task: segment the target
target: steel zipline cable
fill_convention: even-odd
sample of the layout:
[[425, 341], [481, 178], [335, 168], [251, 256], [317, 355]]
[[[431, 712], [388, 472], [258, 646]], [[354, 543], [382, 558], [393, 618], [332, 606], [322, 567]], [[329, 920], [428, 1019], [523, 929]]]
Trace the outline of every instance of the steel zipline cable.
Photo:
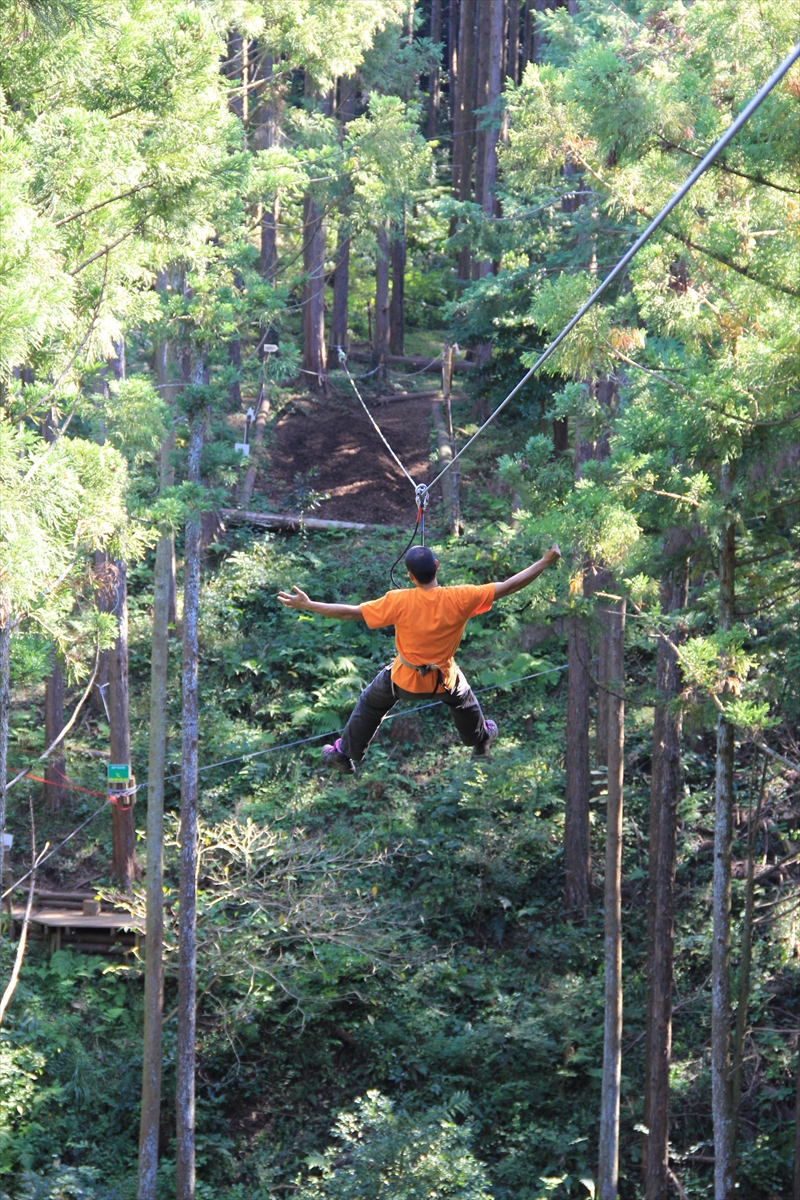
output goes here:
[[[204, 772], [307, 744], [328, 737], [334, 737], [338, 731], [333, 730], [258, 750], [209, 764], [198, 768], [198, 773]], [[108, 800], [93, 812], [37, 863], [37, 869], [57, 853], [102, 812], [107, 808]], [[489, 685], [475, 690], [477, 694], [567, 670], [567, 663], [562, 665]], [[388, 715], [383, 719], [388, 720], [441, 706], [442, 701], [433, 701]], [[30, 870], [2, 893], [0, 900], [5, 899], [31, 876]], [[67, 781], [62, 781], [62, 786], [96, 795], [105, 794], [74, 785]], [[164, 783], [181, 779], [180, 773], [164, 776]], [[137, 785], [137, 792], [147, 789], [147, 780]]]
[[[755, 112], [762, 103], [800, 57], [799, 41], [705, 155], [683, 183], [575, 314], [478, 429], [464, 444], [429, 484], [417, 484], [389, 445], [360, 396], [360, 400], [370, 420], [399, 466], [414, 488], [417, 504], [434, 487], [551, 356], [609, 287], [621, 274], [636, 255]], [[339, 349], [340, 362], [344, 362], [344, 354]]]

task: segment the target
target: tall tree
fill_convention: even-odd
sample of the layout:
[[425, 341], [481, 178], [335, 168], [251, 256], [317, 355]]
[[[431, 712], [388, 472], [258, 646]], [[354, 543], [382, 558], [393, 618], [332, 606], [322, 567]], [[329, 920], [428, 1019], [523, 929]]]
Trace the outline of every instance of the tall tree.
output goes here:
[[[50, 671], [45, 681], [45, 747], [52, 746], [64, 726], [64, 676], [61, 662], [55, 646], [51, 653]], [[66, 802], [67, 792], [64, 783], [66, 776], [66, 764], [62, 743], [47, 762], [45, 773], [44, 800], [49, 811], [56, 811]], [[55, 441], [58, 426], [51, 408], [42, 423], [42, 432], [46, 443], [51, 444]]]
[[[44, 743], [47, 748], [55, 742], [64, 725], [64, 675], [55, 647], [51, 653], [51, 670], [45, 682], [45, 720]], [[60, 808], [67, 798], [67, 792], [64, 783], [66, 776], [66, 765], [62, 744], [48, 760], [45, 771], [44, 799], [49, 810], [54, 811]]]
[[515, 85], [519, 83], [520, 77], [520, 19], [521, 13], [520, 0], [507, 0], [508, 10], [508, 21], [506, 67], [506, 74]]
[[609, 612], [609, 693], [608, 784], [604, 900], [605, 1017], [598, 1181], [598, 1200], [617, 1200], [619, 1165], [619, 1135], [623, 1002], [621, 881], [623, 834], [624, 717], [624, 652], [626, 601], [622, 598]]
[[[303, 197], [303, 215], [302, 238], [304, 282], [302, 298], [303, 312], [303, 353], [302, 366], [305, 384], [310, 390], [324, 393], [328, 391], [327, 368], [327, 351], [325, 333], [325, 269], [326, 247], [325, 215], [315, 192], [311, 191]], [[317, 108], [325, 115], [330, 115], [332, 104], [332, 93], [321, 93], [311, 74], [307, 72], [305, 82], [306, 101]]]
[[[565, 904], [568, 912], [580, 920], [584, 919], [588, 909], [591, 862], [589, 807], [590, 778], [589, 739], [591, 677], [591, 652], [585, 606], [577, 601], [567, 620], [568, 642], [568, 685], [564, 846], [565, 862]], [[594, 444], [584, 433], [582, 423], [575, 422], [574, 477], [577, 482], [583, 478], [585, 464], [594, 454]], [[584, 598], [591, 596], [591, 584], [583, 550], [579, 548], [581, 591]]]
[[[438, 130], [441, 97], [440, 84], [440, 66], [438, 59], [429, 72], [428, 86], [429, 90], [426, 132], [429, 139], [435, 138]], [[431, 0], [430, 29], [431, 42], [436, 46], [442, 44], [442, 0]]]
[[[259, 48], [252, 60], [251, 68], [254, 78], [263, 82], [254, 97], [252, 118], [253, 136], [253, 147], [256, 152], [270, 149], [280, 143], [283, 102], [283, 87], [274, 77], [274, 61], [272, 55]], [[263, 279], [275, 282], [278, 270], [278, 247], [277, 234], [280, 211], [279, 193], [271, 190], [264, 197], [261, 204], [260, 239], [260, 268]]]
[[686, 628], [676, 623], [672, 615], [685, 608], [688, 601], [689, 563], [686, 554], [688, 538], [682, 530], [673, 530], [666, 540], [665, 551], [668, 561], [661, 578], [660, 601], [668, 632], [658, 640], [655, 673], [656, 701], [654, 711], [648, 854], [649, 864], [647, 971], [647, 995], [644, 1123], [646, 1127], [645, 1178], [646, 1200], [666, 1200], [670, 1193], [669, 1160], [669, 1074], [671, 1053], [675, 920], [675, 876], [677, 852], [678, 805], [682, 794], [681, 744], [682, 712], [675, 704], [682, 680], [676, 647], [685, 639]]
[[390, 335], [390, 296], [389, 291], [390, 269], [390, 221], [388, 216], [379, 219], [376, 234], [375, 283], [375, 333], [373, 351], [373, 362], [379, 369], [377, 374], [379, 387], [384, 385], [389, 351]]
[[[487, 216], [493, 216], [495, 209], [495, 189], [497, 181], [497, 147], [500, 123], [497, 108], [501, 92], [502, 74], [504, 19], [505, 13], [503, 0], [484, 0], [478, 10], [478, 45], [475, 116], [477, 126], [475, 148], [475, 202], [480, 205]], [[489, 274], [492, 263], [485, 261], [478, 265], [478, 276]]]
[[[127, 569], [124, 560], [118, 559], [108, 564], [113, 573], [114, 605], [111, 611], [116, 623], [116, 638], [109, 652], [109, 678], [108, 697], [110, 736], [109, 750], [111, 762], [131, 765], [131, 751], [129, 701]], [[137, 872], [136, 848], [133, 803], [128, 801], [124, 806], [114, 805], [112, 809], [112, 872], [127, 892], [131, 891]]]
[[405, 278], [407, 253], [406, 236], [406, 215], [404, 208], [392, 232], [391, 245], [391, 271], [392, 287], [389, 318], [390, 322], [390, 354], [401, 356], [404, 354], [405, 319]]
[[[733, 1101], [731, 1062], [731, 991], [730, 968], [731, 929], [731, 865], [733, 830], [735, 729], [723, 710], [717, 720], [713, 895], [711, 1044], [712, 1110], [715, 1157], [715, 1200], [732, 1200], [735, 1180]], [[735, 622], [736, 530], [734, 515], [728, 506], [720, 538], [719, 553], [719, 627], [721, 634], [729, 633]], [[735, 464], [727, 462], [722, 465], [721, 491], [730, 507]], [[724, 685], [723, 698], [736, 693], [736, 680], [730, 677]]]
[[144, 1013], [143, 1026], [143, 1071], [140, 1128], [137, 1200], [156, 1200], [161, 1105], [163, 988], [163, 811], [166, 740], [170, 600], [173, 575], [174, 543], [172, 534], [162, 532], [157, 543], [154, 579], [146, 839], [147, 848]]
[[309, 389], [323, 393], [327, 392], [327, 358], [325, 334], [325, 231], [323, 214], [316, 199], [308, 194], [303, 201], [303, 259], [305, 279], [303, 290], [303, 356], [302, 360], [305, 384]]
[[[183, 641], [182, 654], [182, 704], [179, 923], [178, 1025], [176, 1058], [176, 1200], [194, 1200], [196, 1184], [195, 1138], [196, 1005], [197, 1001], [197, 942], [196, 937], [198, 845], [197, 809], [198, 785], [199, 698], [198, 693], [199, 647], [198, 633], [201, 550], [201, 513], [194, 509], [187, 518], [185, 530]], [[200, 485], [205, 413], [200, 411], [192, 417], [189, 438], [187, 476], [191, 483]], [[202, 363], [197, 369], [201, 382], [203, 371]]]
[[[350, 271], [351, 225], [349, 196], [340, 200], [339, 211], [338, 241], [335, 260], [330, 345], [334, 349], [340, 346], [346, 350], [348, 343]], [[347, 123], [355, 118], [358, 97], [357, 80], [353, 77], [342, 77], [338, 80], [337, 93], [337, 110], [339, 138], [340, 142], [344, 140]]]
[[[461, 0], [459, 10], [458, 66], [455, 84], [455, 102], [453, 110], [453, 157], [452, 162], [454, 197], [462, 202], [471, 199], [471, 192], [475, 138], [475, 116], [477, 80], [476, 25], [478, 8], [476, 0]], [[471, 255], [469, 245], [464, 245], [458, 252], [458, 278], [464, 282], [469, 281], [471, 274]]]

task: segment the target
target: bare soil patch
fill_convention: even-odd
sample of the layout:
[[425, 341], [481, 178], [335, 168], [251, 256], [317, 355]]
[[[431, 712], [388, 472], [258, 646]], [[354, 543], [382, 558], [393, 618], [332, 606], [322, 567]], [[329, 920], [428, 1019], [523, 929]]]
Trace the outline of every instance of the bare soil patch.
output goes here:
[[[273, 426], [265, 469], [260, 472], [256, 489], [268, 502], [271, 511], [297, 512], [301, 507], [311, 515], [328, 519], [404, 526], [412, 524], [415, 514], [413, 487], [387, 452], [355, 397], [337, 394], [327, 398], [306, 396], [293, 399]], [[431, 444], [431, 401], [425, 398], [382, 405], [374, 401], [369, 408], [392, 447], [416, 482], [426, 482], [437, 472], [429, 459]], [[329, 494], [313, 511], [306, 506], [309, 492]], [[432, 498], [435, 512], [441, 501], [438, 486]]]

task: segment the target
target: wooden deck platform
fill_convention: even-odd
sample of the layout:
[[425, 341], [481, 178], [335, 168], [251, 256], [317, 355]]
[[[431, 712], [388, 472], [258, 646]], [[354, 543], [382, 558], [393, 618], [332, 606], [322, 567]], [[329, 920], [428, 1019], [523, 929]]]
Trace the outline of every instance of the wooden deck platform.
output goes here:
[[[30, 920], [32, 937], [48, 938], [50, 952], [67, 947], [89, 953], [120, 955], [130, 953], [139, 946], [143, 927], [140, 921], [126, 912], [102, 911], [96, 914], [87, 915], [77, 908], [73, 910], [54, 906], [33, 910]], [[24, 906], [14, 905], [12, 911], [13, 921], [21, 923], [25, 912]]]

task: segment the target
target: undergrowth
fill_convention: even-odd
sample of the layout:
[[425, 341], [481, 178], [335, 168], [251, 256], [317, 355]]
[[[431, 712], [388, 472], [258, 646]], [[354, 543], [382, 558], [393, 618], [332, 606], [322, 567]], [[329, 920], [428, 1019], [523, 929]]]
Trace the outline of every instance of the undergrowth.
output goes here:
[[[319, 740], [221, 766], [201, 773], [200, 974], [197, 1117], [199, 1197], [256, 1200], [287, 1194], [313, 1198], [449, 1196], [522, 1200], [588, 1196], [594, 1185], [602, 1053], [603, 936], [600, 886], [604, 795], [600, 777], [592, 803], [596, 887], [590, 919], [578, 927], [564, 917], [562, 866], [565, 681], [559, 672], [485, 692], [483, 702], [502, 732], [490, 763], [472, 760], [441, 708], [403, 715], [383, 726], [357, 779], [330, 778], [320, 769]], [[362, 685], [392, 656], [389, 634], [282, 611], [274, 601], [277, 588], [296, 582], [318, 599], [354, 601], [381, 594], [393, 548], [376, 539], [237, 536], [239, 543], [207, 576], [202, 605], [201, 766], [339, 728]], [[50, 957], [34, 943], [0, 1043], [2, 1087], [1, 1187], [8, 1197], [127, 1199], [135, 1195], [142, 1000], [142, 968], [61, 952]], [[679, 875], [674, 1084], [675, 1142], [702, 1150], [710, 1135], [707, 1068], [710, 858], [699, 851], [697, 829], [711, 818], [713, 765], [699, 741], [689, 759]], [[643, 1068], [649, 650], [632, 647], [643, 707], [630, 706], [624, 867], [626, 1000], [620, 1195], [639, 1196]], [[532, 619], [547, 597], [515, 597], [470, 623], [459, 657], [476, 688], [562, 664], [565, 651], [558, 628], [540, 623], [539, 654], [530, 652]], [[777, 1036], [746, 1101], [759, 1136], [743, 1148], [740, 1178], [754, 1200], [781, 1188], [792, 1152], [779, 1106], [788, 1102], [788, 1046]], [[171, 1196], [176, 982], [175, 939], [177, 789], [167, 792], [171, 831], [166, 872], [168, 926], [161, 1193]], [[149, 606], [144, 568], [133, 579], [131, 668], [136, 761], [145, 756]], [[444, 582], [483, 581], [518, 567], [488, 537], [438, 547]], [[778, 987], [790, 992], [797, 973], [781, 939], [764, 936], [755, 949], [753, 1015], [766, 1018]], [[61, 857], [62, 878], [104, 873], [106, 832], [98, 821], [87, 840]], [[170, 768], [179, 762], [178, 646], [173, 647]], [[699, 1161], [682, 1172], [693, 1197], [708, 1194], [708, 1170]], [[69, 773], [89, 782], [93, 760], [73, 753]], [[86, 749], [101, 732], [94, 716], [81, 733]], [[6, 940], [1, 949], [7, 975], [13, 948]], [[80, 806], [59, 818], [67, 825], [84, 810]]]

